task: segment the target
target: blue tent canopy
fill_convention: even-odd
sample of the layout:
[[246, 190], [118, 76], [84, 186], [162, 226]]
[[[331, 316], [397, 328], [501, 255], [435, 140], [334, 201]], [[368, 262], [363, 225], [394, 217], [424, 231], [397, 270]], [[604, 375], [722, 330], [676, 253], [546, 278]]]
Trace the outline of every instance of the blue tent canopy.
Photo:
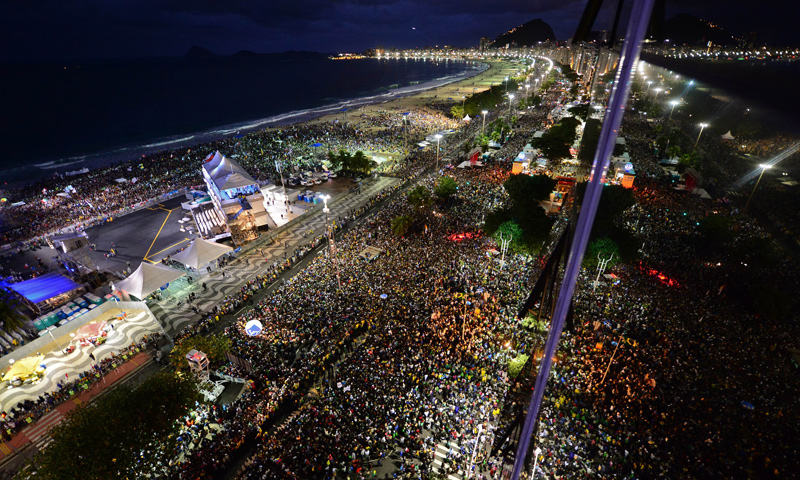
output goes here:
[[314, 147], [319, 147], [323, 145], [322, 143], [315, 143], [310, 146]]
[[81, 285], [66, 277], [57, 273], [51, 273], [10, 285], [11, 289], [32, 303], [36, 304], [65, 293], [81, 288]]

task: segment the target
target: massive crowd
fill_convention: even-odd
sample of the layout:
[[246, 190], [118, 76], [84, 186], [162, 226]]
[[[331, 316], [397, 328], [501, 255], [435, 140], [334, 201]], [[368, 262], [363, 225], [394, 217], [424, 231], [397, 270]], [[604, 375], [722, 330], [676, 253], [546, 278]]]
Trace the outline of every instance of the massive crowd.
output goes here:
[[[247, 390], [235, 403], [206, 414], [218, 433], [192, 445], [167, 471], [171, 477], [184, 479], [211, 478], [248, 453], [238, 479], [294, 479], [433, 478], [445, 472], [464, 476], [473, 468], [475, 478], [498, 479], [504, 463], [493, 446], [504, 446], [502, 431], [529, 398], [533, 376], [507, 377], [510, 352], [536, 353], [543, 341], [542, 334], [520, 328], [517, 310], [541, 264], [537, 260], [512, 254], [503, 268], [487, 253], [497, 245], [481, 231], [481, 218], [505, 199], [502, 183], [508, 175], [509, 161], [529, 139], [516, 134], [488, 169], [447, 171], [460, 185], [455, 197], [419, 214], [401, 196], [336, 238], [336, 262], [326, 254], [315, 257], [306, 268], [271, 294], [256, 302], [257, 294], [306, 251], [300, 251], [266, 275], [252, 280], [176, 340], [207, 332], [224, 315], [251, 301], [253, 306], [223, 332], [232, 342], [232, 353], [252, 368], [225, 367], [249, 381]], [[731, 206], [678, 193], [660, 177], [657, 160], [647, 147], [647, 125], [625, 123], [637, 172], [636, 205], [617, 219], [641, 244], [638, 261], [613, 267], [619, 281], [593, 289], [593, 275], [582, 274], [575, 292], [575, 328], [564, 333], [533, 444], [542, 448], [539, 469], [546, 478], [786, 478], [797, 469], [798, 405], [796, 373], [782, 354], [799, 332], [789, 320], [755, 315], [732, 292], [736, 283], [755, 280], [733, 253], [723, 253], [713, 263], [694, 249], [703, 241], [697, 223], [708, 214], [732, 214]], [[430, 152], [421, 152], [385, 168], [390, 173], [413, 179], [436, 161]], [[800, 291], [796, 266], [784, 258], [770, 279]], [[734, 217], [737, 235], [732, 243], [770, 235], [743, 217]], [[284, 142], [317, 140], [312, 127], [292, 127], [277, 134]], [[415, 217], [411, 230], [400, 239], [393, 234], [390, 220], [405, 213]], [[358, 134], [348, 126], [334, 125], [336, 145], [356, 145]], [[522, 115], [520, 131], [542, 127], [546, 113]], [[479, 125], [470, 125], [448, 138], [449, 149], [477, 132]], [[246, 321], [258, 319], [264, 330], [254, 338], [243, 332]], [[358, 255], [370, 246], [383, 251], [370, 263]], [[441, 173], [435, 171], [416, 180], [430, 189]], [[371, 119], [378, 126], [396, 125], [389, 114]], [[260, 145], [257, 134], [242, 141], [252, 153]], [[347, 212], [343, 222], [351, 221], [362, 212]]]
[[[0, 234], [0, 245], [41, 241], [42, 236], [76, 226], [83, 228], [143, 206], [185, 187], [203, 185], [199, 167], [209, 151], [220, 150], [237, 160], [256, 180], [278, 182], [277, 160], [285, 171], [293, 172], [307, 169], [319, 164], [329, 151], [345, 150], [399, 154], [411, 148], [427, 133], [456, 126], [446, 117], [415, 108], [407, 112], [391, 110], [377, 115], [363, 113], [356, 121], [290, 125], [279, 129], [264, 130], [215, 142], [198, 147], [177, 149], [154, 154], [107, 168], [72, 177], [54, 177], [20, 189], [9, 189], [4, 194], [12, 200], [3, 205], [3, 230]], [[23, 205], [9, 205], [21, 201]], [[405, 117], [409, 124], [402, 125]]]
[[[501, 184], [509, 164], [500, 160], [491, 170], [453, 173], [461, 186], [456, 204], [427, 215], [405, 238], [393, 238], [389, 222], [410, 207], [396, 200], [360, 227], [337, 240], [343, 290], [338, 292], [332, 262], [321, 256], [277, 294], [264, 300], [226, 332], [235, 340], [234, 352], [252, 361], [257, 394], [251, 400], [271, 413], [288, 399], [301, 408], [256, 446], [239, 478], [370, 478], [394, 475], [411, 478], [432, 478], [433, 472], [465, 473], [471, 467], [486, 478], [497, 478], [500, 461], [490, 447], [505, 414], [527, 401], [530, 389], [525, 379], [513, 384], [506, 375], [505, 345], [531, 353], [544, 340], [532, 332], [520, 331], [514, 317], [530, 266], [517, 257], [508, 271], [499, 273], [485, 254], [494, 244], [477, 230], [480, 215], [503, 199]], [[696, 225], [704, 216], [730, 208], [673, 191], [659, 176], [660, 168], [633, 124], [627, 126], [641, 179], [636, 188], [637, 205], [618, 220], [642, 241], [641, 262], [614, 268], [620, 282], [592, 290], [593, 279], [584, 273], [576, 291], [576, 328], [564, 335], [554, 378], [549, 385], [535, 443], [544, 449], [539, 465], [547, 478], [700, 477], [740, 477], [754, 471], [765, 478], [785, 476], [794, 467], [795, 448], [789, 439], [796, 434], [796, 402], [789, 387], [798, 382], [779, 353], [793, 338], [786, 324], [766, 325], [725, 293], [734, 272], [699, 261], [686, 252], [701, 238]], [[737, 216], [738, 241], [767, 233]], [[260, 319], [266, 330], [256, 339], [244, 335], [243, 324], [250, 319]], [[385, 252], [371, 264], [357, 256], [367, 246], [376, 246]], [[295, 392], [314, 387], [310, 396], [301, 400]], [[781, 280], [796, 282], [788, 272]], [[253, 424], [250, 435], [261, 435]], [[432, 177], [420, 181], [431, 187]], [[475, 236], [450, 236], [457, 232]]]

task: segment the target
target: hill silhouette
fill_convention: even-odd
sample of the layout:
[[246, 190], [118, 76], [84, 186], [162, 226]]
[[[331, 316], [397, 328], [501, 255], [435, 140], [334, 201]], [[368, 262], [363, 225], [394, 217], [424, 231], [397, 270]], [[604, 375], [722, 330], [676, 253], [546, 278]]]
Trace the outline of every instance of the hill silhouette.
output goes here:
[[552, 27], [541, 19], [535, 19], [501, 34], [494, 39], [493, 47], [501, 48], [513, 43], [520, 47], [525, 46], [532, 46], [538, 44], [539, 42], [552, 41], [556, 40]]
[[664, 22], [664, 31], [665, 39], [669, 39], [671, 44], [705, 45], [709, 40], [717, 45], [736, 45], [739, 41], [731, 33], [721, 26], [712, 22], [685, 13], [681, 13], [670, 19]]

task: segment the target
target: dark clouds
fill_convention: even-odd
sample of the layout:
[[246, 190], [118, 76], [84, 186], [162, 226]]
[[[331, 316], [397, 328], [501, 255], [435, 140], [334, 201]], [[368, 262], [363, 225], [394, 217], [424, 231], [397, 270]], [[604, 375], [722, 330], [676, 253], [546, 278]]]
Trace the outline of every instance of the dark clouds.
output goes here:
[[[376, 45], [392, 46], [401, 48], [445, 44], [464, 46], [476, 45], [481, 36], [493, 37], [510, 28], [536, 18], [541, 18], [550, 23], [559, 39], [565, 39], [572, 34], [585, 6], [585, 0], [502, 0], [491, 2], [484, 0], [275, 0], [269, 1], [247, 0], [72, 0], [68, 1], [0, 0], [0, 17], [5, 20], [0, 33], [0, 60], [50, 60], [182, 55], [194, 44], [225, 55], [244, 49], [260, 52], [271, 52], [291, 49], [329, 52], [344, 51], [360, 51]], [[739, 24], [759, 17], [736, 14], [746, 2], [735, 0], [701, 8], [696, 1], [668, 2], [668, 15], [685, 10], [709, 18], [720, 12]], [[608, 4], [598, 19], [596, 28], [609, 28], [613, 0], [606, 0]]]

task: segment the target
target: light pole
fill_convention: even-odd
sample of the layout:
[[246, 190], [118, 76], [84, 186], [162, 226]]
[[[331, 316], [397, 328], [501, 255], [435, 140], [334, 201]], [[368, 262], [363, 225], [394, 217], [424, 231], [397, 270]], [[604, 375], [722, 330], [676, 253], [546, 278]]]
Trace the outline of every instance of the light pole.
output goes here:
[[757, 188], [763, 175], [766, 170], [772, 168], [772, 165], [765, 164], [761, 164], [758, 166], [762, 169], [753, 190], [748, 198], [748, 200], [744, 208], [744, 211], [747, 211], [748, 208], [753, 195]]
[[648, 81], [646, 82], [647, 86], [647, 90], [645, 91], [649, 91], [649, 89], [651, 85], [654, 82], [650, 81]]
[[48, 332], [53, 339], [53, 340], [59, 348], [60, 351], [62, 351], [62, 353], [65, 353], [63, 347], [62, 349], [61, 345], [52, 333], [52, 330], [48, 330]]
[[330, 256], [333, 262], [335, 270], [337, 281], [338, 288], [341, 292], [341, 285], [338, 261], [335, 254], [335, 249], [333, 235], [333, 230], [329, 224], [329, 214], [330, 210], [327, 205], [327, 200], [330, 199], [330, 195], [320, 195], [320, 198], [323, 200], [324, 204], [323, 212], [325, 213], [326, 224], [326, 228], [328, 236], [328, 240], [330, 252]]
[[509, 94], [508, 98], [509, 100], [509, 117], [511, 114], [512, 102], [514, 98], [514, 94]]
[[669, 102], [672, 106], [669, 117], [668, 116], [668, 121], [670, 120], [675, 108], [680, 102], [677, 100], [673, 100]]
[[439, 160], [440, 144], [440, 140], [443, 136], [439, 134], [437, 134], [434, 136], [437, 142], [437, 154], [436, 159], [437, 171], [439, 168]]
[[533, 480], [535, 476], [537, 464], [538, 462], [538, 457], [541, 455], [542, 451], [540, 447], [537, 447], [534, 452], [535, 455], [533, 469], [531, 475], [531, 480]]
[[654, 90], [656, 93], [654, 100], [657, 100], [657, 98], [659, 94], [662, 90], [661, 88], [655, 88]]
[[483, 121], [482, 126], [482, 134], [484, 133], [485, 129], [485, 122], [486, 114], [489, 112], [486, 110], [482, 110]]
[[504, 79], [506, 93], [508, 93], [508, 84], [509, 78], [507, 75]]
[[704, 129], [705, 128], [710, 125], [705, 123], [701, 123], [699, 124], [701, 128], [695, 143], [693, 148], [696, 148], [698, 144], [700, 137], [701, 136]]
[[283, 189], [283, 193], [286, 204], [287, 214], [289, 213], [289, 204], [288, 197], [286, 193], [286, 191], [284, 179], [282, 175], [282, 165], [280, 161], [276, 160], [275, 162], [276, 168], [279, 172]]

